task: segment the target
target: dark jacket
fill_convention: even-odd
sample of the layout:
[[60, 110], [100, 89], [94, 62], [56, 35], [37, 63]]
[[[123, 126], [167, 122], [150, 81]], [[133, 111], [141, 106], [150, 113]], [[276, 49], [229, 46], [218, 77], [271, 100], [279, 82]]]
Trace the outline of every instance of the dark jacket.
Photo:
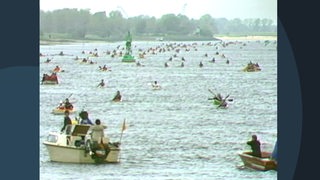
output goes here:
[[257, 140], [250, 140], [252, 141], [248, 141], [247, 144], [251, 146], [252, 151], [252, 155], [257, 157], [261, 157], [261, 155], [260, 142]]
[[64, 119], [64, 125], [61, 130], [61, 131], [65, 131], [63, 130], [67, 127], [67, 131], [67, 132], [65, 133], [70, 134], [71, 128], [70, 126], [66, 127], [68, 126], [66, 125], [71, 125], [72, 123], [71, 119], [69, 118], [71, 117], [65, 116]]
[[87, 118], [88, 119], [82, 119], [80, 123], [81, 124], [87, 124], [94, 125], [91, 120]]

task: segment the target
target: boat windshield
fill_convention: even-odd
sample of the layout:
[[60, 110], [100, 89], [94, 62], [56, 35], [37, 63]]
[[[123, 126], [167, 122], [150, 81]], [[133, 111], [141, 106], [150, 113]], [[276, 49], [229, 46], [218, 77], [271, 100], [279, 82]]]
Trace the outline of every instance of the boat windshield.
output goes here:
[[56, 143], [58, 139], [57, 135], [51, 134], [50, 133], [47, 137], [47, 141], [52, 143]]

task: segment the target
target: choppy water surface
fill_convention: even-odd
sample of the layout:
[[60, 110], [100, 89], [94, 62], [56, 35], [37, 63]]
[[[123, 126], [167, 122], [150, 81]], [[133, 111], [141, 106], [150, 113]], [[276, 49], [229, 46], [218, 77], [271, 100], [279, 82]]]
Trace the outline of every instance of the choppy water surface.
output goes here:
[[[257, 134], [262, 144], [262, 149], [271, 151], [277, 136], [277, 60], [276, 41], [267, 44], [263, 41], [239, 41], [224, 47], [216, 42], [133, 42], [133, 55], [145, 66], [139, 67], [134, 63], [121, 63], [121, 57], [112, 57], [105, 52], [115, 50], [120, 44], [119, 52], [124, 46], [124, 42], [114, 43], [100, 43], [40, 46], [40, 52], [46, 56], [40, 58], [40, 66], [39, 83], [43, 73], [49, 73], [58, 65], [66, 71], [58, 74], [60, 85], [40, 85], [40, 179], [177, 179], [181, 180], [188, 179], [277, 179], [277, 171], [262, 172], [239, 168], [242, 163], [237, 153], [250, 149], [245, 142], [250, 140], [252, 133]], [[50, 162], [47, 150], [42, 143], [50, 131], [60, 131], [63, 123], [63, 116], [55, 115], [50, 113], [57, 104], [71, 94], [70, 100], [79, 111], [83, 108], [87, 110], [92, 121], [99, 118], [108, 126], [106, 132], [112, 141], [120, 141], [121, 125], [125, 118], [129, 128], [123, 134], [122, 143], [121, 164], [89, 165], [69, 164]], [[213, 96], [207, 89], [222, 93], [225, 97], [228, 93], [235, 101], [226, 109], [218, 109], [207, 99]], [[95, 47], [100, 57], [89, 57], [98, 64], [81, 64], [75, 57], [84, 58], [89, 56], [89, 51], [94, 52]], [[241, 71], [250, 61], [259, 63], [263, 71], [250, 73]], [[117, 90], [121, 91], [123, 102], [115, 103], [111, 101]], [[151, 83], [156, 80], [162, 86], [162, 90], [151, 90]], [[105, 72], [99, 71], [98, 67], [106, 64], [112, 71]], [[103, 78], [108, 86], [100, 89], [96, 87]], [[144, 59], [138, 59], [139, 50], [147, 52]], [[185, 60], [184, 67], [180, 67], [182, 56]], [[50, 63], [45, 63], [46, 58], [54, 58]], [[174, 54], [178, 55], [171, 61], [167, 60]], [[172, 44], [175, 50], [168, 48], [166, 44]], [[60, 51], [67, 55], [58, 57]], [[201, 60], [204, 65], [202, 68], [198, 67]], [[214, 56], [216, 60], [215, 64], [210, 61]], [[164, 67], [164, 62], [168, 62], [169, 67]], [[166, 50], [159, 53], [159, 48]], [[228, 58], [231, 64], [225, 63]], [[149, 49], [155, 49], [154, 53]], [[221, 57], [223, 53], [226, 58]], [[208, 57], [203, 56], [207, 53]]]

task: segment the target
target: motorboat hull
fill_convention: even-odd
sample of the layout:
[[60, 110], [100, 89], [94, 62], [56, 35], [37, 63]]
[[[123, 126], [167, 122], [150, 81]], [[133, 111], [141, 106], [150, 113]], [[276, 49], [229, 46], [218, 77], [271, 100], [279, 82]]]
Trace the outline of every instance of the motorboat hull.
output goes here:
[[[96, 162], [88, 152], [83, 148], [74, 147], [62, 146], [51, 144], [47, 142], [44, 142], [47, 148], [50, 158], [50, 160], [54, 162], [73, 163], [88, 164], [92, 163], [92, 164], [96, 163]], [[119, 158], [120, 150], [119, 148], [110, 148], [110, 151], [107, 156], [102, 163], [117, 163], [119, 162]]]
[[90, 125], [72, 125], [68, 128], [73, 129], [70, 134], [55, 132], [50, 132], [47, 138], [48, 139], [42, 143], [46, 146], [51, 161], [57, 162], [68, 163], [78, 163], [82, 164], [91, 163], [116, 163], [120, 162], [120, 143], [118, 142], [111, 143], [107, 137], [103, 137], [99, 143], [97, 141], [93, 141], [91, 137]]

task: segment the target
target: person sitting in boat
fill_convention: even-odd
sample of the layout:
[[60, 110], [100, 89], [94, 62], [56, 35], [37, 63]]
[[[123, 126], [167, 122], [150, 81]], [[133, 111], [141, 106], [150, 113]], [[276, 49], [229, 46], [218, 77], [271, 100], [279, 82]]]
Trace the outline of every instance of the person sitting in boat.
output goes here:
[[213, 99], [215, 100], [222, 101], [222, 97], [220, 93], [217, 93], [219, 94], [215, 95]]
[[91, 138], [93, 142], [98, 142], [96, 143], [100, 144], [109, 143], [107, 142], [103, 142], [104, 137], [105, 137], [104, 133], [104, 129], [108, 128], [107, 127], [107, 126], [102, 125], [100, 119], [96, 119], [95, 121], [95, 125], [91, 126], [91, 128], [90, 128], [92, 133], [91, 134]]
[[45, 82], [48, 77], [48, 74], [44, 73], [42, 79], [41, 84], [43, 84], [44, 80]]
[[202, 61], [200, 61], [199, 66], [200, 68], [204, 66], [203, 65]]
[[157, 83], [159, 82], [155, 81], [154, 82], [152, 85], [153, 88], [158, 89], [162, 87]]
[[47, 58], [45, 62], [47, 63], [51, 62], [51, 59], [49, 58]]
[[81, 119], [80, 124], [86, 124], [93, 125], [92, 121], [90, 120], [88, 116], [88, 112], [86, 111], [81, 111], [79, 114], [79, 115]]
[[56, 72], [53, 72], [49, 77], [48, 75], [47, 80], [49, 80], [54, 81], [52, 80], [57, 81], [58, 81], [58, 80]]
[[104, 79], [102, 79], [100, 83], [99, 83], [97, 87], [104, 87], [105, 86]]
[[115, 96], [112, 101], [121, 101], [122, 96], [121, 95], [119, 90], [118, 90]]
[[74, 109], [73, 108], [73, 105], [70, 103], [68, 98], [66, 98], [64, 103], [65, 109], [70, 110]]
[[108, 70], [107, 66], [105, 64], [102, 68], [103, 72], [104, 71]]
[[251, 146], [252, 151], [252, 155], [257, 157], [261, 157], [260, 141], [258, 140], [256, 135], [252, 135], [252, 140], [247, 142], [248, 145]]
[[83, 58], [82, 61], [83, 63], [87, 63], [89, 61], [85, 58]]
[[61, 134], [66, 128], [66, 134], [70, 134], [71, 132], [71, 128], [72, 122], [70, 117], [69, 116], [69, 112], [67, 109], [64, 114], [65, 114], [64, 119], [64, 124], [61, 130]]
[[60, 72], [60, 69], [62, 69], [58, 66], [56, 66], [53, 71], [54, 72]]

